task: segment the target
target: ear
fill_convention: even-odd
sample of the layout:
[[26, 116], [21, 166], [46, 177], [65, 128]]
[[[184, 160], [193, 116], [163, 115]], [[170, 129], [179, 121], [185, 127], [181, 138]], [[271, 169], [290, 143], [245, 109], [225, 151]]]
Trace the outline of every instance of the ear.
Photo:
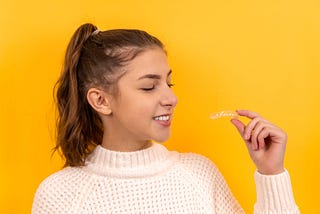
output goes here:
[[110, 115], [112, 112], [109, 100], [108, 101], [107, 95], [104, 91], [97, 88], [90, 88], [87, 93], [87, 98], [88, 102], [94, 110], [101, 114], [106, 115]]

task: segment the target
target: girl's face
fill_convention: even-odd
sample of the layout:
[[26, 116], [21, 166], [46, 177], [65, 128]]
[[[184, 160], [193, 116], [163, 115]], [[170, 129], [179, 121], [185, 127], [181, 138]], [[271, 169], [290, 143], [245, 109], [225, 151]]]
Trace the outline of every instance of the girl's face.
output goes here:
[[106, 129], [110, 128], [107, 134], [111, 135], [115, 138], [128, 142], [143, 143], [152, 140], [159, 142], [167, 140], [170, 134], [170, 126], [174, 109], [177, 103], [177, 98], [171, 88], [171, 70], [168, 63], [167, 57], [163, 50], [159, 48], [154, 48], [144, 51], [139, 55], [126, 66], [126, 74], [119, 79], [118, 84], [119, 95], [110, 101], [112, 113], [106, 125]]

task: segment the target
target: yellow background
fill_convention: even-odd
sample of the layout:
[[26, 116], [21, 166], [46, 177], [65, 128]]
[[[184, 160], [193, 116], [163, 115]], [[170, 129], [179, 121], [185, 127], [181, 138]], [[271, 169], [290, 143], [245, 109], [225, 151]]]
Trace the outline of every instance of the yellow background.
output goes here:
[[258, 112], [284, 129], [289, 135], [286, 157], [286, 167], [290, 172], [296, 201], [303, 213], [320, 213], [319, 196], [320, 166], [319, 162], [320, 136], [319, 124], [320, 118], [320, 3], [316, 0], [293, 1], [289, 0], [276, 1], [272, 0], [255, 1], [251, 0], [234, 1], [230, 0], [219, 1], [215, 0], [179, 1], [165, 0], [113, 1], [109, 0], [91, 1], [70, 0], [66, 1], [20, 0], [0, 0], [0, 96], [0, 135], [1, 139], [0, 154], [0, 201], [1, 213], [30, 213], [34, 192], [41, 181], [50, 174], [60, 169], [62, 162], [58, 155], [51, 156], [51, 150], [54, 144], [54, 111], [52, 89], [59, 74], [66, 45], [76, 28], [84, 22], [93, 22], [102, 30], [114, 28], [138, 28], [146, 30], [159, 38], [165, 43], [168, 50], [170, 63], [174, 74], [175, 91], [179, 98], [179, 103], [176, 110], [172, 137], [165, 144], [168, 148], [185, 152], [191, 151], [205, 155], [214, 161], [219, 167], [236, 197], [248, 213], [252, 213], [255, 196], [253, 173], [255, 169], [237, 132], [228, 119], [209, 120], [209, 112], [230, 109], [250, 109]]

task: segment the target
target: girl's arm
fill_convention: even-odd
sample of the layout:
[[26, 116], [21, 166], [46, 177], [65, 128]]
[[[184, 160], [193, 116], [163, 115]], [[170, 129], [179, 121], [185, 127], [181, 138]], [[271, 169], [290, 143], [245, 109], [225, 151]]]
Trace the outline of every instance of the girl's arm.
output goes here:
[[231, 121], [238, 130], [246, 145], [250, 156], [257, 168], [257, 172], [255, 174], [255, 179], [257, 187], [257, 203], [255, 206], [255, 213], [300, 213], [295, 203], [292, 192], [290, 178], [288, 173], [284, 167], [284, 157], [287, 139], [287, 135], [283, 130], [266, 120], [256, 113], [246, 110], [239, 110], [236, 112], [240, 115], [251, 119], [248, 125], [244, 125], [240, 120], [234, 118]]

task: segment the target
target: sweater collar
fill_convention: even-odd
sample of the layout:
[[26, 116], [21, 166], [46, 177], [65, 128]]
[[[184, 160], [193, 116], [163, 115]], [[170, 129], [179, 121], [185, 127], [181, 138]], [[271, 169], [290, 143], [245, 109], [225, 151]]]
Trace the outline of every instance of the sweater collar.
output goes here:
[[157, 174], [162, 172], [172, 166], [174, 162], [178, 159], [178, 153], [176, 152], [169, 151], [162, 145], [157, 143], [153, 143], [150, 147], [142, 150], [131, 152], [123, 152], [113, 151], [106, 149], [99, 145], [98, 145], [88, 157], [86, 161], [85, 169], [86, 169], [94, 173], [106, 176], [125, 177], [139, 177]]

